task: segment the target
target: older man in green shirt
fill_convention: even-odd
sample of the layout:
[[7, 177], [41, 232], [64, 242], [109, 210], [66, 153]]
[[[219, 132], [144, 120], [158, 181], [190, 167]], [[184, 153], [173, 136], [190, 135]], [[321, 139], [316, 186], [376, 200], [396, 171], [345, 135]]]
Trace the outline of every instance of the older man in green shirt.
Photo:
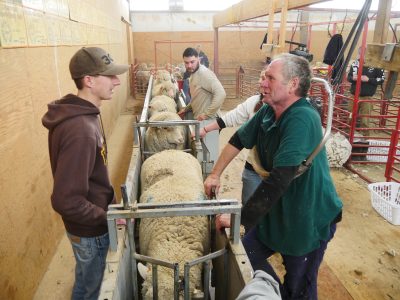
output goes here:
[[281, 286], [282, 299], [317, 299], [317, 280], [318, 270], [328, 243], [333, 236], [336, 229], [336, 223], [341, 217], [342, 203], [337, 194], [330, 175], [329, 166], [325, 150], [321, 151], [315, 158], [310, 168], [304, 173], [297, 177], [299, 166], [314, 150], [322, 138], [321, 122], [318, 114], [305, 98], [309, 89], [312, 75], [308, 61], [303, 58], [289, 54], [283, 54], [272, 61], [266, 71], [266, 78], [262, 83], [265, 104], [256, 114], [235, 133], [221, 154], [212, 172], [205, 182], [205, 191], [209, 196], [214, 188], [217, 192], [220, 185], [220, 175], [229, 163], [244, 147], [250, 149], [255, 145], [259, 150], [260, 162], [266, 170], [270, 172], [270, 176], [261, 183], [242, 210], [242, 224], [248, 228], [253, 227], [244, 237], [243, 244], [254, 269], [260, 269], [269, 273], [279, 282], [278, 277], [266, 259], [276, 252], [281, 253], [286, 271], [284, 282]]

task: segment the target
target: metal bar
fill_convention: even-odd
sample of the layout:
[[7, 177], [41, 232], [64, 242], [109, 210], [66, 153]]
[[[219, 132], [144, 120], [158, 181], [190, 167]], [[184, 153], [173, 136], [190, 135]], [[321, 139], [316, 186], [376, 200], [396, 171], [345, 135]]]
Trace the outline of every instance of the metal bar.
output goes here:
[[229, 262], [229, 258], [226, 252], [223, 257], [223, 261], [224, 269], [223, 274], [224, 272], [223, 281], [223, 286], [221, 294], [222, 299], [227, 299], [228, 280], [229, 275], [228, 268]]
[[137, 271], [137, 267], [135, 255], [136, 249], [134, 238], [134, 224], [133, 222], [129, 222], [127, 223], [128, 235], [128, 239], [130, 248], [131, 266], [132, 271], [133, 291], [134, 299], [137, 300], [139, 299], [138, 294], [138, 288]]
[[116, 252], [117, 250], [118, 245], [117, 242], [118, 238], [117, 237], [117, 232], [116, 223], [114, 218], [109, 218], [109, 216], [107, 213], [107, 222], [109, 235], [110, 245], [110, 249], [112, 252]]
[[[186, 262], [184, 268], [184, 299], [186, 300], [190, 299], [190, 287], [189, 280], [190, 272], [190, 268], [195, 265], [202, 263], [207, 265], [209, 264], [211, 260], [225, 254], [227, 251], [226, 249], [222, 249], [217, 251], [196, 259], [189, 262]], [[208, 269], [202, 270], [204, 271], [203, 273], [207, 271], [209, 273], [210, 271], [209, 265]], [[204, 292], [209, 292], [208, 289], [208, 283], [207, 285], [207, 289], [204, 289]], [[207, 275], [207, 283], [209, 280], [209, 274]], [[204, 283], [205, 281], [206, 279], [204, 279]]]
[[141, 210], [131, 211], [111, 211], [109, 215], [112, 218], [116, 219], [123, 218], [123, 219], [130, 218], [136, 219], [137, 218], [155, 218], [164, 217], [187, 216], [201, 216], [218, 214], [225, 213], [239, 213], [242, 205], [234, 205], [236, 206], [222, 207], [204, 207], [196, 209], [190, 208], [176, 208], [156, 209], [140, 211]]
[[121, 184], [121, 193], [123, 201], [123, 207], [124, 209], [128, 209], [129, 207], [129, 200], [127, 192], [126, 184]]
[[[129, 209], [135, 210], [139, 208], [144, 209], [160, 208], [175, 207], [185, 207], [208, 206], [219, 206], [223, 207], [228, 206], [235, 206], [239, 204], [237, 200], [227, 199], [219, 199], [217, 200], [213, 200], [191, 201], [184, 202], [162, 203], [138, 203], [134, 205], [130, 205]], [[109, 211], [112, 212], [123, 209], [122, 204], [110, 204], [109, 207]]]
[[240, 224], [241, 212], [235, 214], [231, 214], [231, 225], [232, 223], [230, 234], [230, 238], [233, 244], [238, 244], [240, 240]]
[[197, 125], [197, 123], [200, 127], [200, 122], [196, 120], [178, 120], [174, 121], [150, 121], [134, 123], [133, 126], [136, 127], [171, 127], [179, 125], [183, 126], [192, 125]]
[[153, 299], [156, 300], [158, 299], [158, 265], [156, 264], [152, 264], [152, 277], [153, 295]]
[[185, 207], [206, 206], [214, 206], [233, 205], [237, 205], [238, 201], [237, 200], [227, 199], [221, 199], [217, 200], [213, 200], [191, 201], [178, 202], [166, 203], [137, 203], [136, 207], [142, 209], [164, 208], [177, 207]]
[[179, 282], [179, 264], [177, 263], [175, 263], [174, 268], [174, 300], [179, 300], [180, 283]]
[[203, 272], [204, 276], [203, 287], [203, 291], [204, 295], [203, 300], [208, 300], [209, 298], [209, 288], [210, 278], [211, 262], [209, 261], [205, 262], [204, 261]]
[[196, 259], [186, 263], [190, 266], [190, 267], [200, 263], [204, 263], [205, 262], [216, 258], [220, 256], [225, 254], [227, 251], [226, 249], [223, 249], [219, 250], [209, 254]]
[[191, 267], [189, 263], [187, 261], [184, 266], [184, 300], [189, 300], [190, 298], [190, 282], [189, 278], [190, 274], [190, 267]]
[[176, 268], [175, 267], [175, 263], [171, 263], [167, 261], [162, 260], [153, 258], [148, 256], [142, 255], [135, 252], [134, 255], [135, 259], [138, 260], [147, 262], [153, 264], [155, 264], [172, 269]]

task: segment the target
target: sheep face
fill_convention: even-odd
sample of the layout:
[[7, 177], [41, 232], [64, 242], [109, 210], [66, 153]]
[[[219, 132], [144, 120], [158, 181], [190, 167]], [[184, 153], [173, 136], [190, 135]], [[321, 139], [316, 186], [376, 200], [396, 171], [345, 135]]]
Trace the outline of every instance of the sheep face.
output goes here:
[[[175, 100], [165, 95], [159, 95], [154, 97], [153, 97], [148, 107], [148, 112], [150, 117], [152, 117], [159, 112], [170, 112], [175, 113], [177, 112], [177, 108]], [[158, 117], [157, 121], [170, 120], [165, 116], [161, 116], [163, 117]], [[160, 118], [164, 118], [165, 119], [160, 119]], [[174, 118], [176, 117], [175, 115]], [[152, 120], [151, 118], [150, 121]]]
[[[169, 149], [183, 150], [185, 146], [186, 129], [182, 126], [174, 126], [172, 127], [152, 127], [148, 128], [145, 134], [145, 143], [146, 149], [152, 152], [158, 152]], [[149, 121], [166, 121], [181, 120], [179, 116], [175, 113], [167, 112], [162, 112], [153, 116]]]
[[146, 131], [145, 140], [146, 145], [148, 150], [152, 152], [157, 152], [169, 149], [183, 150], [185, 147], [185, 130], [180, 126], [175, 127], [155, 128], [150, 128]]

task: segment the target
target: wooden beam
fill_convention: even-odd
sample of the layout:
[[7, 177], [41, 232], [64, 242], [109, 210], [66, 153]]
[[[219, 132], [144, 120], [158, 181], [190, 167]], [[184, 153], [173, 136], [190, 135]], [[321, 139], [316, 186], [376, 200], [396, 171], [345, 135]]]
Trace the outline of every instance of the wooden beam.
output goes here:
[[[282, 7], [281, 12], [281, 24], [279, 34], [279, 45], [280, 49], [279, 53], [282, 53], [285, 49], [286, 32], [286, 28], [288, 9], [288, 0], [282, 0], [281, 3]], [[283, 26], [281, 25], [286, 24]]]
[[274, 26], [274, 16], [275, 10], [274, 1], [269, 1], [270, 4], [269, 9], [269, 17], [270, 15], [268, 22], [268, 31], [267, 44], [272, 44], [273, 42]]
[[376, 21], [374, 32], [373, 43], [378, 43], [382, 44], [386, 42], [388, 33], [389, 23], [391, 11], [391, 6], [392, 0], [380, 0], [379, 3]]
[[377, 67], [382, 68], [388, 71], [400, 72], [400, 47], [398, 44], [395, 48], [391, 61], [385, 61], [381, 59], [381, 56], [385, 47], [385, 44], [368, 44], [365, 55], [365, 66]]
[[[221, 12], [214, 15], [213, 20], [213, 27], [218, 28], [227, 25], [232, 24], [251, 19], [259, 17], [268, 15], [269, 13], [270, 1], [274, 1], [274, 5], [275, 13], [281, 12], [282, 8], [282, 4], [281, 0], [244, 0]], [[328, 1], [326, 0], [288, 0], [288, 10], [290, 10], [310, 5]]]

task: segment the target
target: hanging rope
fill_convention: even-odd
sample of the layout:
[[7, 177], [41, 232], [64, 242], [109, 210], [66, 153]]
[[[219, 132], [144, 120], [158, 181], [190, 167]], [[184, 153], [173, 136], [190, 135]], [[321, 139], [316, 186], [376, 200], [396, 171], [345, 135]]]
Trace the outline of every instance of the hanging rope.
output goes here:
[[[342, 81], [348, 64], [356, 46], [362, 31], [364, 23], [368, 20], [368, 14], [371, 4], [372, 0], [366, 0], [345, 42], [333, 65], [333, 68], [337, 68], [340, 66], [340, 68], [336, 76], [332, 81], [332, 85], [334, 86], [334, 92], [336, 93], [339, 88], [339, 86]], [[350, 50], [348, 52], [343, 64], [339, 65], [341, 60], [344, 56], [344, 53], [350, 43], [351, 42]]]
[[333, 12], [331, 8], [331, 12], [330, 16], [327, 31], [328, 29], [328, 35], [331, 39], [332, 37], [332, 36], [330, 32], [330, 25], [332, 20]]
[[397, 37], [396, 32], [391, 23], [389, 23], [389, 25], [393, 33], [394, 39], [395, 37], [395, 42], [398, 43], [399, 42]]
[[346, 8], [346, 11], [345, 16], [343, 21], [342, 26], [340, 33], [341, 35], [344, 29], [345, 24], [347, 16], [348, 11]]
[[293, 42], [293, 40], [295, 33], [296, 33], [299, 22], [299, 20], [300, 14], [298, 9], [297, 14], [297, 16], [296, 25], [293, 31], [290, 41]]

